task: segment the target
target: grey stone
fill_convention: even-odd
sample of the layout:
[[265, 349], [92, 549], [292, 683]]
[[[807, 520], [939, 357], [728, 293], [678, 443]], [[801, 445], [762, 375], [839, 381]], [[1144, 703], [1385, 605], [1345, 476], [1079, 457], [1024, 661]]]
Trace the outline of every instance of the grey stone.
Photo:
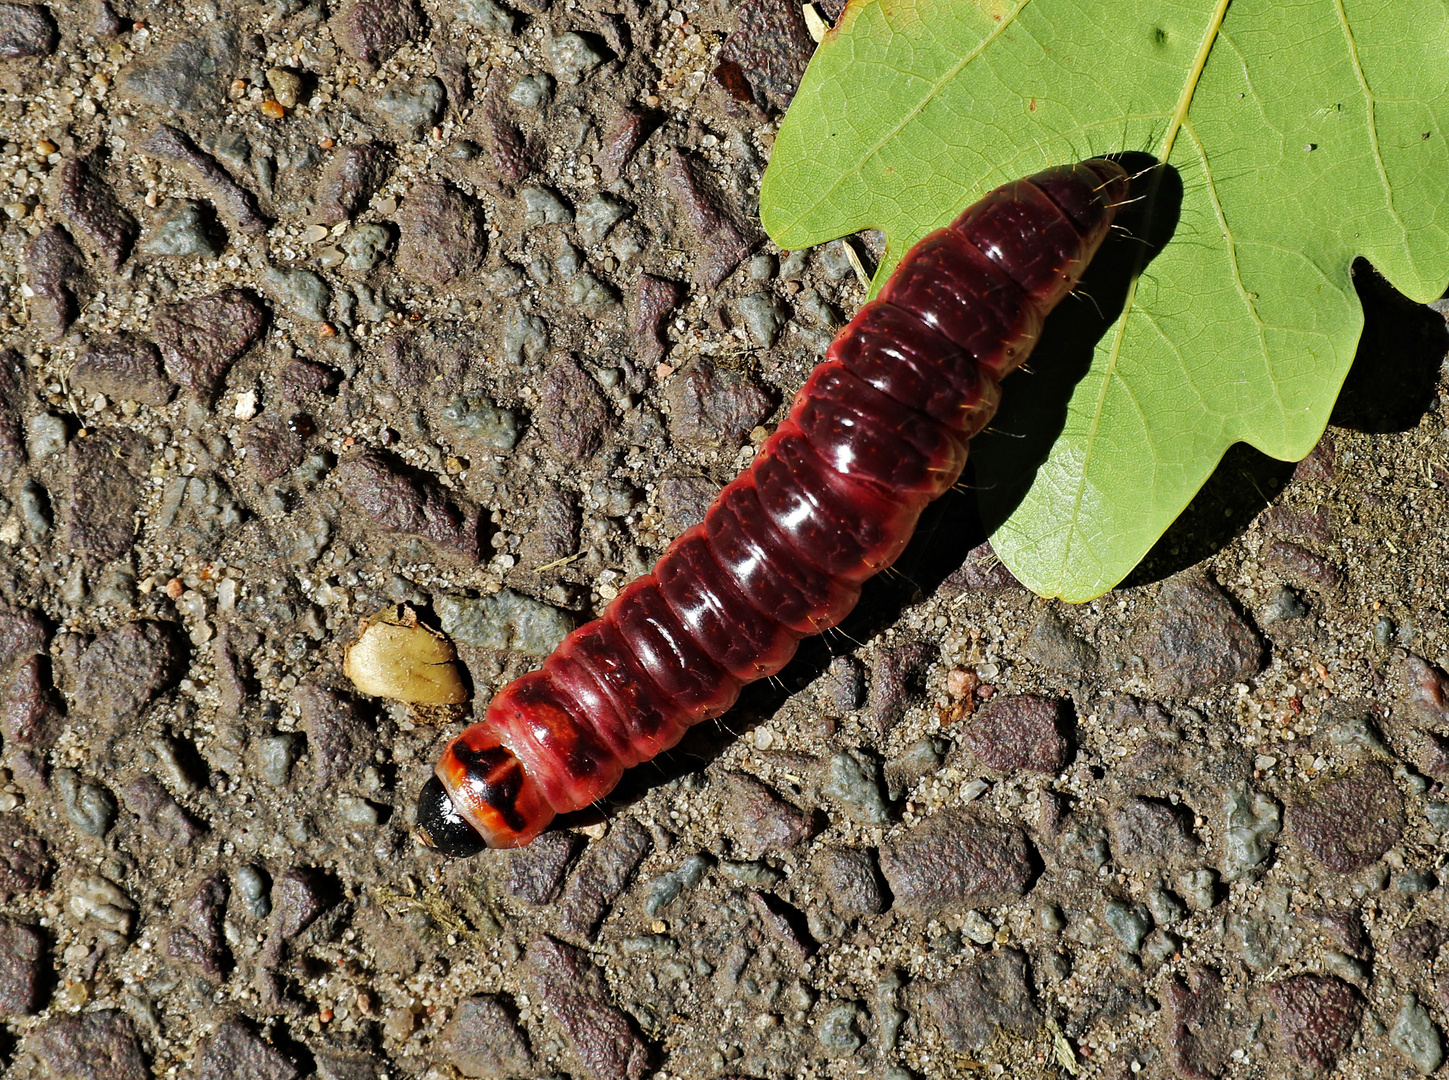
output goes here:
[[739, 302], [739, 308], [746, 328], [754, 345], [761, 349], [768, 349], [773, 347], [790, 315], [789, 307], [772, 292], [760, 292], [742, 298]]
[[525, 209], [524, 224], [529, 227], [550, 224], [566, 224], [574, 221], [574, 215], [571, 209], [556, 192], [548, 188], [539, 186], [528, 186], [518, 192]]
[[1171, 926], [1187, 915], [1187, 905], [1172, 892], [1159, 886], [1155, 886], [1147, 892], [1146, 904], [1155, 922], [1163, 926]]
[[284, 787], [288, 785], [293, 766], [300, 757], [303, 749], [303, 736], [294, 732], [283, 732], [257, 740], [256, 753], [264, 779], [273, 786]]
[[533, 656], [547, 656], [575, 626], [575, 619], [570, 613], [509, 589], [474, 599], [445, 595], [436, 600], [440, 629], [456, 642], [477, 647], [514, 651]]
[[313, 322], [325, 322], [327, 318], [327, 308], [331, 298], [331, 289], [320, 275], [302, 268], [290, 268], [268, 267], [261, 276], [260, 283], [271, 297], [295, 315]]
[[1311, 610], [1294, 591], [1286, 586], [1280, 586], [1273, 595], [1264, 611], [1263, 620], [1264, 624], [1299, 619], [1307, 616]]
[[517, 30], [519, 16], [494, 0], [455, 0], [454, 13], [455, 20], [477, 28], [485, 32], [502, 36], [513, 36]]
[[632, 213], [633, 208], [625, 201], [607, 193], [600, 191], [580, 205], [577, 216], [578, 234], [585, 244], [594, 245], [601, 243], [616, 223]]
[[1445, 1059], [1441, 1034], [1428, 1013], [1413, 994], [1405, 994], [1401, 1000], [1400, 1008], [1393, 1022], [1389, 1036], [1391, 1044], [1405, 1056], [1414, 1068], [1426, 1075], [1436, 1071]]
[[66, 421], [61, 417], [49, 412], [41, 412], [29, 418], [26, 427], [26, 449], [29, 459], [33, 462], [43, 462], [64, 450], [69, 439], [69, 433]]
[[153, 257], [195, 257], [216, 258], [223, 249], [214, 237], [211, 220], [198, 202], [188, 199], [168, 199], [139, 249], [142, 254]]
[[270, 897], [271, 882], [264, 870], [252, 864], [244, 864], [235, 871], [234, 879], [238, 893], [246, 901], [249, 912], [254, 918], [266, 918], [272, 910]]
[[832, 755], [825, 766], [825, 776], [822, 791], [839, 802], [847, 817], [862, 824], [875, 825], [885, 824], [890, 820], [889, 808], [882, 794], [879, 764], [860, 751], [851, 752], [842, 750]]
[[505, 359], [511, 364], [516, 366], [536, 361], [541, 358], [548, 348], [549, 334], [547, 325], [542, 318], [529, 314], [516, 307], [510, 310], [506, 318], [502, 343]]
[[1103, 919], [1129, 952], [1138, 952], [1142, 946], [1143, 942], [1153, 925], [1151, 916], [1147, 908], [1141, 904], [1131, 904], [1118, 900], [1111, 900], [1103, 908]]
[[563, 83], [572, 85], [580, 82], [608, 59], [606, 53], [587, 35], [574, 32], [566, 32], [550, 37], [546, 44], [547, 53], [554, 75]]
[[1082, 638], [1058, 612], [1050, 608], [1042, 612], [1034, 626], [1026, 646], [1027, 655], [1036, 662], [1053, 670], [1070, 673], [1096, 670], [1100, 659], [1095, 648]]
[[368, 273], [382, 261], [392, 243], [392, 236], [384, 226], [376, 224], [363, 224], [352, 229], [344, 236], [339, 245], [345, 256], [340, 265], [346, 271], [357, 273]]
[[53, 776], [54, 785], [61, 795], [67, 816], [78, 830], [87, 835], [98, 838], [104, 836], [115, 822], [118, 810], [117, 802], [112, 794], [101, 785], [83, 780], [75, 769], [58, 769]]
[[1222, 870], [1224, 881], [1235, 881], [1262, 870], [1271, 858], [1272, 846], [1282, 826], [1282, 807], [1269, 796], [1242, 788], [1231, 788], [1223, 795], [1224, 831], [1224, 859]]
[[675, 869], [659, 876], [650, 882], [644, 908], [648, 917], [655, 918], [678, 899], [686, 889], [692, 888], [702, 880], [705, 873], [713, 866], [714, 860], [707, 855], [696, 854], [687, 859]]
[[622, 312], [622, 306], [619, 295], [612, 285], [590, 272], [584, 272], [577, 275], [569, 284], [569, 298], [572, 303], [593, 319], [611, 318]]
[[442, 82], [437, 78], [430, 77], [391, 86], [371, 103], [373, 108], [390, 127], [400, 135], [413, 141], [421, 140], [441, 117], [446, 97], [446, 91]]
[[528, 74], [520, 77], [509, 91], [508, 98], [514, 104], [526, 109], [535, 110], [547, 105], [552, 98], [554, 81], [551, 76], [544, 74]]
[[462, 442], [486, 449], [511, 450], [519, 436], [519, 421], [512, 411], [498, 407], [483, 398], [470, 402], [457, 395], [441, 412], [444, 423], [451, 428], [453, 437]]
[[864, 1018], [863, 1010], [854, 1002], [841, 1002], [824, 1010], [820, 1015], [816, 1025], [816, 1036], [829, 1057], [842, 1057], [852, 1054], [865, 1044], [859, 1027]]

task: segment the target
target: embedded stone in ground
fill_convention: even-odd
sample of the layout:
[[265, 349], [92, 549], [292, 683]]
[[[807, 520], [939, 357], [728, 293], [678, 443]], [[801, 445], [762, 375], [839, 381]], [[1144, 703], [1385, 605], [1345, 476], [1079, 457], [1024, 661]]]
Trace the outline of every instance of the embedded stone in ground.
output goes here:
[[78, 713], [112, 730], [126, 727], [139, 718], [149, 704], [178, 682], [186, 667], [187, 655], [173, 626], [153, 620], [139, 620], [124, 623], [96, 639], [81, 656], [76, 703]]
[[523, 1029], [501, 998], [495, 995], [481, 995], [462, 999], [442, 1036], [442, 1052], [462, 1076], [470, 1078], [493, 1078], [530, 1075], [535, 1067], [535, 1060]]
[[77, 362], [71, 376], [73, 383], [87, 392], [103, 394], [114, 400], [128, 400], [155, 407], [169, 403], [177, 387], [165, 376], [159, 351], [154, 344], [134, 335], [122, 334], [115, 337], [92, 344]]
[[630, 818], [616, 823], [604, 839], [590, 845], [582, 859], [560, 902], [559, 925], [565, 934], [592, 939], [613, 904], [654, 845], [648, 830]]
[[1350, 1045], [1362, 1018], [1363, 1004], [1353, 986], [1334, 976], [1305, 974], [1283, 980], [1268, 987], [1268, 995], [1277, 1015], [1277, 1030], [1282, 1047], [1293, 1060], [1317, 1070], [1330, 1070]]
[[953, 976], [936, 983], [912, 984], [907, 993], [912, 1012], [925, 1013], [934, 1024], [946, 1046], [957, 1053], [971, 1053], [979, 1050], [993, 1040], [1001, 1028], [1017, 1036], [1027, 1036], [1041, 1024], [1041, 1014], [1035, 1002], [1025, 955], [1016, 949], [998, 949], [973, 964], [962, 965]]
[[43, 1003], [48, 951], [44, 937], [35, 927], [19, 922], [0, 920], [0, 1017], [30, 1016], [38, 1011]]
[[451, 284], [481, 267], [486, 249], [486, 233], [481, 210], [467, 195], [445, 184], [417, 184], [409, 190], [397, 215], [400, 237], [396, 265], [400, 272], [425, 284], [441, 286]]
[[1353, 873], [1374, 863], [1399, 840], [1405, 824], [1403, 800], [1387, 767], [1370, 763], [1344, 775], [1313, 786], [1288, 803], [1287, 820], [1288, 834], [1324, 865], [1337, 873]]
[[336, 472], [344, 494], [381, 529], [420, 537], [472, 563], [482, 558], [482, 525], [478, 508], [456, 501], [432, 478], [414, 470], [392, 455], [379, 451], [369, 451], [343, 464]]
[[59, 39], [59, 35], [55, 21], [46, 7], [36, 4], [0, 3], [0, 60], [47, 55], [53, 52]]
[[146, 1080], [149, 1073], [130, 1018], [116, 1010], [108, 1009], [55, 1019], [29, 1033], [22, 1044], [42, 1061], [56, 1080]]
[[421, 38], [425, 25], [424, 17], [415, 0], [346, 0], [332, 19], [333, 33], [344, 51], [366, 68], [373, 68], [391, 58], [404, 43]]
[[1068, 721], [1068, 706], [1066, 702], [1035, 695], [998, 695], [976, 712], [969, 722], [962, 741], [988, 767], [1004, 772], [1023, 770], [1050, 775], [1059, 771], [1066, 762], [1069, 745], [1062, 732]]
[[748, 774], [733, 772], [723, 778], [724, 812], [720, 824], [725, 832], [733, 837], [738, 857], [754, 860], [766, 852], [791, 848], [814, 833], [814, 817], [811, 812], [797, 808], [780, 797], [772, 788]]
[[261, 335], [267, 324], [267, 311], [251, 293], [238, 289], [228, 289], [193, 301], [163, 308], [154, 316], [152, 333], [161, 350], [167, 373], [173, 381], [207, 403], [215, 397], [232, 365]]
[[721, 369], [708, 359], [698, 358], [671, 378], [665, 386], [665, 398], [669, 405], [670, 431], [674, 439], [687, 442], [738, 445], [746, 440], [750, 432], [768, 416], [774, 407], [771, 398], [750, 376]]
[[583, 952], [544, 936], [530, 943], [525, 960], [536, 996], [545, 1014], [555, 1024], [590, 1080], [637, 1080], [646, 1073], [649, 1063], [649, 1049], [636, 1033], [627, 1016], [612, 1003], [601, 971]]
[[984, 908], [1007, 902], [1024, 894], [1035, 874], [1032, 849], [1024, 834], [1017, 827], [956, 811], [940, 812], [924, 823], [902, 833], [880, 848], [881, 869], [895, 898], [895, 908], [903, 913], [930, 917], [953, 908]]
[[1162, 588], [1153, 613], [1137, 646], [1148, 672], [1165, 696], [1184, 696], [1252, 676], [1262, 667], [1265, 649], [1252, 626], [1240, 615], [1229, 597], [1217, 584], [1201, 574], [1191, 573], [1172, 578]]

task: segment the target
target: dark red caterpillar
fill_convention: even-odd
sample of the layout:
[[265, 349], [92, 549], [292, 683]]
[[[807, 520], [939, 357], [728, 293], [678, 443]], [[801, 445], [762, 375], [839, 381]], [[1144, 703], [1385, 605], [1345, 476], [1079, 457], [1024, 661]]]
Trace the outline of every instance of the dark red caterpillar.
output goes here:
[[701, 524], [680, 535], [650, 573], [623, 590], [600, 618], [571, 633], [539, 669], [502, 688], [478, 722], [449, 744], [420, 797], [417, 816], [422, 840], [450, 856], [526, 844], [559, 814], [587, 806], [612, 791], [625, 770], [675, 745], [689, 726], [729, 710], [744, 684], [774, 674], [790, 660], [800, 639], [834, 626], [853, 608], [863, 582], [891, 565], [906, 545], [924, 506], [954, 485], [966, 461], [966, 443], [996, 411], [1000, 379], [1021, 364], [1037, 340], [1045, 315], [1069, 292], [1100, 245], [1128, 188], [1127, 173], [1113, 161], [1093, 159], [1001, 186], [909, 251], [881, 293], [842, 330], [799, 394], [787, 419], [760, 449], [749, 469], [723, 490]]

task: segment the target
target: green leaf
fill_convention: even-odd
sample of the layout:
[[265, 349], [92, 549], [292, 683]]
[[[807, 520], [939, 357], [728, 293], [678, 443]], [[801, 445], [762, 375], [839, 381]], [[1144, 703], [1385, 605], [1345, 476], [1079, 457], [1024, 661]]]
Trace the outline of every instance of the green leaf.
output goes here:
[[[1181, 207], [1170, 241], [1113, 295], [1086, 371], [1052, 356], [1006, 382], [1002, 426], [1034, 415], [1051, 444], [1029, 459], [1019, 440], [979, 438], [972, 446], [985, 513], [997, 515], [992, 545], [1017, 577], [1040, 594], [1081, 602], [1101, 594], [1125, 577], [1188, 503], [1230, 445], [1242, 440], [1283, 461], [1303, 457], [1319, 439], [1354, 354], [1363, 319], [1349, 273], [1355, 256], [1368, 258], [1400, 291], [1423, 303], [1439, 296], [1449, 275], [1449, 145], [1449, 13], [1444, 2], [1367, 0], [1123, 2], [948, 0], [855, 0], [818, 50], [778, 135], [761, 194], [761, 220], [781, 248], [801, 248], [868, 227], [884, 230], [889, 246], [873, 286], [878, 289], [907, 247], [992, 187], [1048, 166], [1106, 153], [1141, 151], [1166, 161], [1181, 179]], [[1032, 403], [1070, 392], [1064, 418]], [[1152, 187], [1147, 200], [1160, 205], [1167, 194]]]

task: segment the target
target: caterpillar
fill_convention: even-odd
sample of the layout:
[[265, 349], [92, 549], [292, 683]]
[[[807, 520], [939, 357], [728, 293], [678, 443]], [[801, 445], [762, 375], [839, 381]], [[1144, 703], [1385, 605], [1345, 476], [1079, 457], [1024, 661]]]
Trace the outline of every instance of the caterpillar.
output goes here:
[[769, 676], [787, 664], [801, 639], [837, 625], [855, 605], [864, 581], [890, 566], [903, 550], [925, 505], [954, 486], [966, 462], [967, 442], [987, 424], [999, 403], [1001, 379], [1021, 364], [1037, 341], [1045, 315], [1070, 291], [1101, 244], [1128, 189], [1128, 173], [1116, 162], [1096, 158], [1047, 170], [997, 188], [909, 250], [880, 293], [841, 330], [793, 402], [791, 411], [741, 475], [722, 490], [702, 522], [678, 536], [651, 571], [622, 590], [599, 618], [572, 632], [538, 669], [501, 688], [479, 720], [450, 742], [418, 798], [417, 817], [420, 841], [450, 857], [527, 844], [560, 814], [586, 807], [612, 791], [625, 771], [675, 745], [689, 726], [728, 711], [744, 684]]

